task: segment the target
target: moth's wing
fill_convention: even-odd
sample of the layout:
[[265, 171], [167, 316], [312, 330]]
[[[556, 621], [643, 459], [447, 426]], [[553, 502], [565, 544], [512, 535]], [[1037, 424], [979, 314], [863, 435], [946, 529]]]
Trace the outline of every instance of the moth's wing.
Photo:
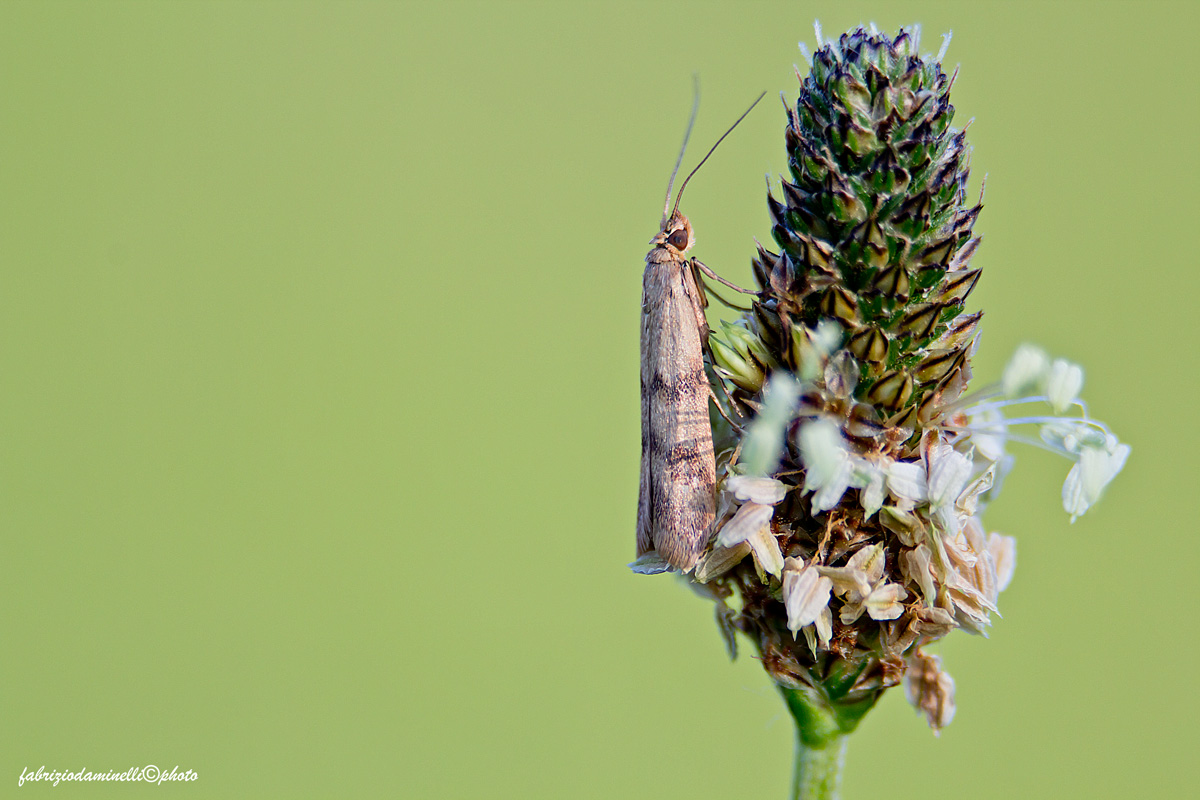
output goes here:
[[657, 306], [653, 301], [653, 290], [659, 283], [658, 276], [651, 273], [663, 268], [662, 264], [648, 263], [644, 274], [641, 310], [641, 330], [640, 334], [641, 352], [640, 376], [641, 430], [641, 450], [636, 542], [638, 558], [654, 549], [652, 489], [652, 477], [649, 456], [651, 441], [650, 425], [651, 403], [649, 393], [651, 352], [657, 343], [652, 339], [660, 321]]
[[660, 554], [677, 569], [688, 570], [694, 566], [709, 536], [715, 514], [715, 465], [708, 407], [709, 389], [703, 361], [703, 335], [706, 330], [699, 291], [687, 262], [668, 262], [647, 270], [645, 290], [659, 301], [643, 317], [643, 337], [649, 337], [650, 348], [643, 347], [643, 413], [649, 424], [643, 434], [647, 456], [643, 462], [643, 485], [648, 487], [651, 542]]

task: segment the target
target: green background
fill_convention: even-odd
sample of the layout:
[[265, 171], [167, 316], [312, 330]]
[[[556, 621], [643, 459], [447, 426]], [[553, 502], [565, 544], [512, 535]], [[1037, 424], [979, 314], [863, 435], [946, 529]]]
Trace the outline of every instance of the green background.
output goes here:
[[1200, 6], [1192, 4], [830, 3], [554, 5], [6, 3], [0, 7], [0, 475], [4, 577], [0, 587], [0, 794], [37, 794], [49, 786], [15, 787], [22, 768], [118, 770], [149, 763], [198, 771], [199, 781], [176, 786], [59, 785], [56, 796], [395, 796], [440, 798], [785, 797], [793, 738], [780, 702], [750, 654], [730, 666], [705, 603], [671, 579], [630, 575], [638, 462], [637, 329], [641, 271], [699, 72], [704, 94], [689, 166], [762, 89], [770, 95], [691, 183], [683, 207], [697, 229], [697, 255], [733, 281], [747, 282], [754, 237], [769, 240], [763, 176], [785, 170], [779, 90], [795, 99], [796, 42], [872, 20], [888, 30], [917, 20], [929, 52], [951, 28], [958, 125], [974, 116], [972, 193], [988, 173], [975, 308], [987, 309], [976, 379], [996, 377], [1015, 345], [1027, 339], [1086, 365], [1091, 409], [1134, 447], [1128, 466], [1096, 510], [1070, 527], [1058, 494], [1069, 463], [1025, 447], [987, 526], [1019, 537], [1019, 566], [989, 641], [957, 632], [937, 647], [958, 685], [958, 716], [939, 739], [894, 691], [852, 737], [845, 797], [1183, 797], [1197, 778], [1197, 431], [1197, 27]]

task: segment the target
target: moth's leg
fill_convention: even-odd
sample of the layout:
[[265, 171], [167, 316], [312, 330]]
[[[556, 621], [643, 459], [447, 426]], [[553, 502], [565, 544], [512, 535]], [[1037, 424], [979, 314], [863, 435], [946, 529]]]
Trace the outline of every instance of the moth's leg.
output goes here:
[[697, 259], [693, 258], [692, 263], [705, 275], [721, 283], [727, 287], [744, 294], [758, 295], [760, 292], [753, 290], [744, 289], [718, 275], [704, 264]]
[[[698, 262], [694, 258], [682, 274], [683, 276], [685, 293], [690, 300], [696, 319], [705, 362], [710, 369], [715, 365], [709, 340], [710, 330], [704, 310], [706, 304], [704, 291], [695, 266]], [[707, 392], [712, 399], [722, 417], [736, 430], [741, 434], [742, 426], [732, 420], [720, 402], [706, 373], [705, 381]], [[726, 390], [722, 382], [722, 391]]]
[[707, 351], [707, 343], [710, 330], [705, 312], [707, 301], [695, 268], [695, 259], [682, 264], [680, 276], [684, 293], [690, 302], [696, 321], [701, 342]]
[[[708, 307], [707, 288], [698, 270], [697, 265], [698, 263], [694, 258], [687, 262], [689, 270], [691, 274], [693, 284], [697, 287], [698, 291], [700, 314]], [[721, 298], [714, 293], [720, 300]]]
[[[691, 259], [688, 271], [685, 275], [685, 281], [689, 276], [692, 281], [687, 293], [692, 300], [693, 310], [695, 312], [705, 359], [710, 368], [715, 366], [709, 339], [710, 331], [704, 310], [707, 304], [702, 281], [696, 267], [707, 269], [697, 259]], [[710, 382], [706, 380], [706, 386], [709, 395], [723, 418], [739, 433], [743, 433], [743, 426], [735, 422], [726, 411]], [[718, 381], [732, 409], [735, 406], [722, 381]]]
[[746, 439], [740, 438], [729, 460], [729, 465], [737, 464], [739, 459], [743, 444]]
[[[730, 425], [738, 434], [743, 434], [744, 430], [743, 426], [733, 420], [725, 410], [720, 400], [713, 389], [711, 383], [708, 384], [708, 392], [719, 413]], [[732, 400], [725, 389], [723, 382], [719, 381], [723, 392], [729, 400], [732, 407]]]
[[732, 397], [720, 376], [715, 373], [716, 366], [710, 343], [705, 339], [704, 344], [704, 352], [706, 363], [710, 370], [713, 378], [721, 389], [729, 408], [743, 422], [735, 422], [727, 411], [712, 386], [712, 381], [708, 382], [708, 393], [721, 416], [730, 424], [732, 428], [740, 434], [744, 433], [744, 425], [745, 419], [738, 409], [737, 403]]
[[697, 271], [697, 279], [704, 290], [706, 295], [710, 294], [718, 300], [722, 304], [727, 307], [744, 313], [753, 310], [748, 307], [742, 307], [727, 300], [713, 289]]

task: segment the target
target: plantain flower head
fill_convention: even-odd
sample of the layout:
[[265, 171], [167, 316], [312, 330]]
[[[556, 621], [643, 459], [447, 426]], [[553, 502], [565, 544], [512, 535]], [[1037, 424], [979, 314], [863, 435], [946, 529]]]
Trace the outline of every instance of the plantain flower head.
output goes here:
[[988, 529], [980, 516], [1014, 463], [1007, 446], [1018, 442], [1050, 449], [1071, 462], [1062, 490], [1064, 508], [1073, 520], [1090, 509], [1125, 463], [1129, 451], [1082, 403], [1083, 369], [1030, 345], [1021, 346], [997, 382], [970, 392], [981, 314], [965, 308], [982, 272], [970, 264], [981, 240], [973, 231], [981, 206], [966, 199], [970, 154], [964, 131], [952, 126], [951, 84], [937, 57], [920, 55], [917, 31], [902, 29], [895, 37], [859, 28], [820, 45], [786, 118], [785, 141], [790, 172], [767, 198], [774, 245], [759, 246], [752, 264], [758, 293], [749, 310], [710, 336], [714, 375], [726, 420], [714, 417], [714, 441], [728, 443], [717, 455], [718, 508], [714, 534], [689, 579], [717, 602], [717, 617], [729, 641], [735, 629], [749, 637], [773, 680], [855, 720], [889, 687], [900, 684], [935, 731], [950, 722], [955, 712], [954, 682], [927, 647], [957, 628], [985, 636], [1016, 565], [1015, 539]]

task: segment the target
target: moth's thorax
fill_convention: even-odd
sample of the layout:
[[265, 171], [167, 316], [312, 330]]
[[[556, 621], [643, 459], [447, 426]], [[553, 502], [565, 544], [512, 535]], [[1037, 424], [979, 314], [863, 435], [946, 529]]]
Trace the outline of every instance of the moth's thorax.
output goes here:
[[683, 255], [668, 245], [661, 245], [652, 249], [647, 255], [646, 260], [648, 265], [652, 265], [673, 264], [682, 267], [688, 263], [688, 259]]
[[690, 222], [682, 213], [675, 211], [662, 225], [659, 233], [654, 236], [649, 243], [654, 247], [647, 256], [647, 260], [652, 263], [660, 263], [672, 261], [684, 261], [686, 252], [696, 243]]

